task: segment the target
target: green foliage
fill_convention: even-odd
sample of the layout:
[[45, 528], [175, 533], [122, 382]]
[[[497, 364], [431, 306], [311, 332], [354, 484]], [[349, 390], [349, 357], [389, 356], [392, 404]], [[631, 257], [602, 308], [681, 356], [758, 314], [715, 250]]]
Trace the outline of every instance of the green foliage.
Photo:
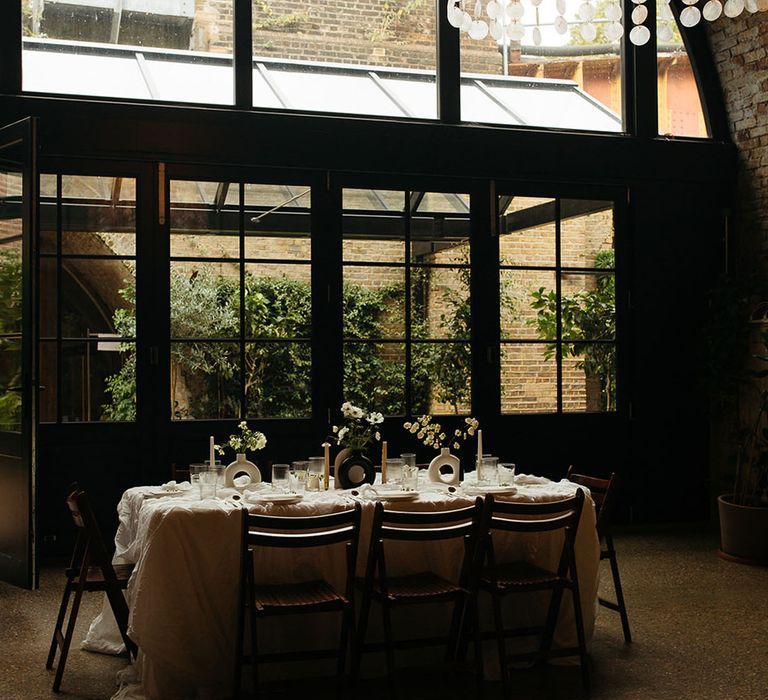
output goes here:
[[309, 21], [311, 16], [306, 12], [295, 12], [279, 14], [273, 9], [267, 0], [257, 0], [254, 6], [253, 30], [284, 30], [295, 29], [298, 25]]
[[395, 30], [398, 24], [410, 18], [412, 14], [418, 11], [425, 4], [425, 0], [386, 0], [382, 3], [381, 16], [379, 23], [369, 34], [369, 38], [372, 42], [376, 42], [390, 40], [395, 37]]
[[[579, 291], [561, 298], [561, 310], [562, 338], [577, 341], [614, 340], [615, 336], [615, 277], [613, 272], [597, 273], [595, 289]], [[597, 377], [600, 383], [600, 409], [606, 411], [616, 410], [616, 381], [615, 348], [613, 344], [588, 343], [564, 343], [562, 347], [564, 357], [579, 357], [577, 368], [583, 371], [587, 377]], [[557, 340], [557, 292], [541, 287], [531, 293], [531, 307], [537, 311], [537, 317], [528, 322], [536, 326], [539, 337], [548, 340]], [[613, 250], [599, 251], [595, 257], [594, 266], [601, 269], [614, 268], [615, 263]], [[545, 345], [544, 358], [551, 359], [556, 353], [556, 343]]]
[[[115, 421], [131, 421], [136, 419], [136, 393], [135, 389], [136, 361], [136, 348], [135, 343], [121, 343], [120, 348], [121, 358], [123, 362], [119, 371], [106, 379], [105, 392], [112, 397], [110, 401], [102, 406], [103, 419]], [[129, 309], [116, 309], [113, 315], [113, 322], [116, 333], [123, 337], [136, 337], [136, 321], [134, 312], [136, 291], [134, 280], [129, 280], [124, 288], [119, 293], [129, 304]]]
[[[5, 248], [0, 250], [0, 289], [4, 290], [0, 298], [0, 334], [16, 334], [21, 332], [22, 259], [20, 250]], [[21, 422], [21, 393], [8, 389], [21, 383], [20, 350], [20, 343], [19, 339], [5, 338], [0, 341], [0, 358], [7, 367], [3, 367], [3, 375], [5, 379], [5, 386], [0, 386], [0, 424], [7, 429], [15, 429]]]

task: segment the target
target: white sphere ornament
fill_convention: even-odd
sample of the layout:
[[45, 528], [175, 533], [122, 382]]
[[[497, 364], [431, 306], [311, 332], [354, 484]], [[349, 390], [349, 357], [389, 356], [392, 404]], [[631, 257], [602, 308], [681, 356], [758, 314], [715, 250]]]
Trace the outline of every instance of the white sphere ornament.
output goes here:
[[489, 31], [491, 36], [494, 40], [499, 41], [502, 37], [503, 30], [501, 24], [497, 21], [493, 21], [490, 25]]
[[723, 8], [720, 0], [708, 0], [702, 10], [703, 17], [708, 21], [713, 21], [719, 18], [722, 14]]
[[698, 24], [701, 18], [701, 12], [696, 6], [688, 6], [681, 11], [680, 16], [680, 23], [686, 27], [692, 27]]
[[536, 47], [541, 45], [542, 37], [540, 28], [537, 26], [533, 28], [532, 37], [533, 43]]
[[604, 18], [610, 22], [617, 22], [621, 19], [622, 15], [622, 11], [621, 6], [617, 3], [613, 2], [606, 5], [604, 12]]
[[568, 23], [562, 15], [557, 15], [554, 21], [554, 28], [557, 33], [563, 35], [568, 32]]
[[646, 0], [633, 0], [634, 3], [639, 5], [640, 4], [645, 4]]
[[651, 35], [650, 31], [645, 25], [635, 26], [630, 32], [629, 37], [631, 43], [637, 46], [645, 45], [650, 39]]
[[448, 21], [452, 26], [456, 28], [460, 28], [464, 17], [464, 13], [459, 6], [451, 2], [448, 7], [447, 14]]
[[479, 17], [482, 13], [482, 5], [480, 0], [476, 0], [475, 6], [474, 9], [474, 15], [475, 17]]
[[612, 42], [616, 41], [622, 37], [623, 33], [623, 29], [622, 25], [618, 22], [612, 22], [604, 26], [604, 34], [607, 39]]
[[724, 12], [726, 16], [730, 18], [734, 18], [738, 16], [743, 12], [744, 8], [744, 0], [727, 0], [724, 7]]
[[657, 35], [658, 39], [662, 42], [671, 42], [673, 35], [673, 31], [671, 27], [668, 23], [663, 23], [658, 26], [657, 31]]
[[637, 5], [633, 10], [631, 15], [632, 23], [636, 25], [640, 25], [644, 23], [648, 16], [648, 8], [644, 5]]
[[566, 0], [556, 0], [556, 9], [558, 14], [561, 15], [565, 15], [566, 11]]
[[525, 34], [525, 28], [519, 23], [514, 23], [511, 28], [509, 32], [509, 37], [514, 41], [521, 41]]
[[500, 6], [495, 0], [491, 0], [486, 7], [486, 12], [489, 18], [493, 19], [497, 18], [500, 10]]
[[764, 11], [768, 10], [768, 0], [757, 0], [757, 3], [758, 11]]
[[584, 2], [579, 6], [578, 13], [579, 18], [584, 22], [590, 22], [594, 19], [596, 12], [594, 6], [587, 2]]
[[756, 0], [745, 0], [745, 8], [749, 13], [753, 14], [757, 12], [759, 8], [758, 7]]
[[592, 42], [596, 39], [597, 33], [597, 29], [595, 25], [591, 23], [585, 23], [580, 25], [579, 26], [581, 35], [584, 40], [588, 42]]
[[469, 35], [471, 39], [477, 40], [481, 40], [487, 37], [489, 32], [489, 28], [487, 23], [483, 20], [479, 20], [473, 22], [472, 26], [469, 31]]
[[659, 19], [665, 21], [670, 21], [674, 20], [674, 16], [671, 9], [669, 5], [662, 5], [660, 9], [659, 15]]
[[460, 30], [468, 33], [472, 26], [473, 21], [472, 16], [468, 13], [464, 12], [462, 22], [460, 26]]

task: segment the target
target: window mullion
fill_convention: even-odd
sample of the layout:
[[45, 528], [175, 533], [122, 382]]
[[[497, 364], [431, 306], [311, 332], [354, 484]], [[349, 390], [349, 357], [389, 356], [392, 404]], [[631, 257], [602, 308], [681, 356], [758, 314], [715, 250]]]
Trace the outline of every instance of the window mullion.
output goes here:
[[253, 84], [252, 23], [252, 0], [234, 0], [233, 57], [234, 104], [237, 109], [251, 109], [253, 105]]
[[444, 0], [436, 0], [436, 72], [437, 116], [440, 121], [450, 123], [460, 123], [460, 40], [459, 33], [448, 21], [447, 9], [448, 3]]

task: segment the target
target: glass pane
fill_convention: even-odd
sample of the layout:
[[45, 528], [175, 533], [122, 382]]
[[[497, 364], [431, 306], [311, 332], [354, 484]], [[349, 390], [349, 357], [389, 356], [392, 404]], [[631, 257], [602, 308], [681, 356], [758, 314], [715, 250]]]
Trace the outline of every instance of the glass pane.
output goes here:
[[608, 343], [597, 344], [581, 343], [573, 343], [563, 345], [563, 412], [595, 412], [616, 410], [616, 358], [615, 345]]
[[95, 342], [66, 342], [62, 343], [61, 394], [59, 398], [61, 406], [62, 422], [83, 422], [116, 420], [135, 420], [135, 347], [133, 343], [122, 343], [111, 341]]
[[367, 266], [348, 266], [343, 267], [344, 273], [343, 309], [344, 337], [365, 339], [400, 338], [405, 337], [405, 269], [397, 267]]
[[412, 410], [414, 414], [451, 414], [471, 412], [471, 351], [468, 343], [448, 343], [416, 343], [411, 346], [411, 376]]
[[469, 339], [471, 324], [471, 314], [469, 290], [470, 272], [469, 268], [411, 268], [411, 329], [412, 337], [423, 339]]
[[469, 240], [470, 236], [468, 214], [466, 219], [431, 217], [425, 217], [418, 215], [411, 220], [411, 261], [415, 263], [434, 264], [470, 264], [470, 247]]
[[416, 210], [420, 213], [446, 213], [469, 214], [469, 195], [465, 194], [443, 193], [425, 192], [427, 193], [411, 193], [411, 197], [420, 196], [420, 200]]
[[387, 415], [403, 415], [405, 411], [405, 346], [400, 343], [376, 343], [344, 342], [344, 400], [359, 406], [364, 406], [373, 411], [377, 411]]
[[537, 198], [503, 195], [499, 199], [499, 229], [500, 265], [554, 266], [556, 261], [556, 213], [555, 200], [548, 198]]
[[658, 0], [656, 8], [657, 28], [658, 113], [659, 134], [666, 135], [698, 137], [706, 138], [708, 134], [700, 99], [697, 82], [693, 72], [690, 60], [669, 4]]
[[294, 186], [245, 184], [246, 211], [245, 216], [245, 254], [247, 258], [311, 260], [311, 192], [309, 187], [304, 185]]
[[171, 344], [171, 416], [174, 420], [197, 419], [234, 419], [240, 417], [240, 351], [237, 343], [176, 342]]
[[44, 423], [55, 423], [57, 419], [57, 347], [55, 342], [40, 342], [39, 347], [39, 358], [40, 386], [44, 387], [39, 393], [39, 411], [40, 421]]
[[233, 1], [229, 0], [202, 3], [183, 0], [165, 0], [161, 2], [85, 2], [21, 0], [23, 15], [22, 32], [24, 36], [23, 65], [23, 90], [71, 94], [225, 104], [233, 104], [232, 40], [233, 34]]
[[[22, 260], [20, 220], [0, 222], [3, 232], [0, 236], [0, 334], [20, 334], [22, 330]], [[19, 238], [8, 234], [17, 224], [19, 228]]]
[[240, 304], [239, 264], [232, 263], [172, 262], [170, 278], [171, 328], [171, 336], [175, 338], [214, 338], [235, 337], [239, 334], [240, 324], [239, 314]]
[[530, 270], [511, 270], [501, 269], [500, 274], [500, 308], [501, 335], [502, 339], [554, 339], [556, 335], [556, 315], [557, 305], [555, 272]]
[[501, 343], [500, 351], [501, 406], [503, 414], [530, 413], [548, 413], [557, 411], [557, 367], [555, 357], [555, 350], [553, 346], [541, 344], [521, 344]]
[[346, 210], [375, 210], [399, 212], [404, 211], [405, 193], [401, 191], [353, 189], [344, 189], [342, 194], [343, 200], [343, 208]]
[[[345, 3], [296, 3], [285, 0], [253, 0], [253, 54], [258, 67], [254, 71], [254, 105], [264, 107], [280, 106], [289, 108], [400, 116], [424, 116], [425, 104], [436, 105], [435, 72], [435, 4], [424, 0], [378, 3], [354, 7]], [[407, 80], [413, 95], [375, 80], [367, 72], [382, 67], [408, 69], [400, 71], [380, 71], [380, 78]]]
[[21, 368], [22, 364], [21, 338], [0, 338], [0, 431], [20, 431], [22, 414], [21, 395], [19, 390], [22, 380]]
[[224, 182], [171, 181], [170, 186], [171, 207], [170, 212], [171, 238], [171, 256], [178, 257], [218, 258], [238, 258], [240, 254], [240, 218], [236, 208], [239, 204], [239, 184]]
[[[554, 3], [535, 4], [530, 0], [498, 0], [502, 13], [513, 18], [507, 25], [495, 27], [483, 40], [473, 40], [465, 32], [461, 34], [462, 114], [462, 120], [561, 128], [618, 132], [622, 130], [621, 111], [621, 52], [615, 25], [605, 20], [605, 10], [612, 2], [589, 6], [599, 12], [593, 22], [585, 23], [578, 17], [583, 0], [564, 0], [564, 16], [559, 16]], [[480, 3], [478, 18], [495, 25], [487, 14], [486, 3]], [[465, 2], [462, 7], [474, 17], [476, 7]]]
[[311, 413], [311, 347], [309, 343], [247, 343], [246, 348], [245, 363], [246, 416], [250, 418], [290, 418], [309, 417]]
[[345, 213], [343, 217], [343, 258], [345, 262], [372, 262], [405, 263], [405, 222], [402, 216], [370, 216]]
[[289, 265], [255, 264], [251, 263], [246, 266], [245, 283], [245, 336], [252, 338], [278, 338], [285, 339], [302, 338], [307, 339], [311, 337], [311, 269], [309, 265]]
[[96, 260], [71, 258], [62, 263], [62, 333], [64, 337], [75, 338], [93, 337], [102, 334], [110, 335], [135, 335], [135, 266], [133, 262], [116, 259], [104, 259]]
[[577, 274], [563, 273], [561, 285], [562, 293], [561, 307], [562, 327], [562, 339], [567, 340], [578, 340], [585, 341], [615, 338], [616, 313], [615, 308], [615, 277], [613, 273], [586, 274]]
[[255, 183], [246, 183], [244, 186], [246, 207], [262, 207], [266, 210], [277, 208], [281, 210], [287, 209], [292, 210], [309, 210], [311, 206], [311, 188], [307, 185], [290, 185]]
[[561, 200], [561, 258], [563, 266], [578, 267], [614, 267], [614, 234], [613, 203], [596, 200]]

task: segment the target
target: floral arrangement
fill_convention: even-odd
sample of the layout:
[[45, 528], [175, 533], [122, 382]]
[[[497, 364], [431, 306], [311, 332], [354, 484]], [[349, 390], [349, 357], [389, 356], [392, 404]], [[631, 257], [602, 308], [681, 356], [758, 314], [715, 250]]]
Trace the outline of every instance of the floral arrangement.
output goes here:
[[267, 439], [265, 435], [258, 431], [251, 430], [248, 426], [246, 421], [242, 421], [237, 425], [241, 433], [230, 435], [226, 443], [222, 445], [214, 445], [214, 447], [219, 454], [223, 455], [226, 447], [230, 448], [238, 454], [248, 451], [255, 451], [263, 449], [267, 443]]
[[424, 415], [413, 421], [404, 423], [404, 428], [410, 433], [415, 435], [424, 445], [438, 450], [445, 447], [460, 448], [460, 441], [465, 441], [468, 436], [473, 436], [479, 427], [479, 421], [472, 417], [465, 418], [465, 425], [461, 428], [456, 428], [452, 434], [444, 432], [440, 423], [434, 422], [432, 416]]
[[384, 419], [382, 414], [376, 411], [367, 413], [362, 408], [355, 406], [349, 402], [345, 402], [340, 408], [344, 419], [341, 425], [332, 425], [333, 437], [338, 445], [354, 450], [363, 450], [372, 440], [381, 441], [381, 435], [378, 426], [382, 424]]

